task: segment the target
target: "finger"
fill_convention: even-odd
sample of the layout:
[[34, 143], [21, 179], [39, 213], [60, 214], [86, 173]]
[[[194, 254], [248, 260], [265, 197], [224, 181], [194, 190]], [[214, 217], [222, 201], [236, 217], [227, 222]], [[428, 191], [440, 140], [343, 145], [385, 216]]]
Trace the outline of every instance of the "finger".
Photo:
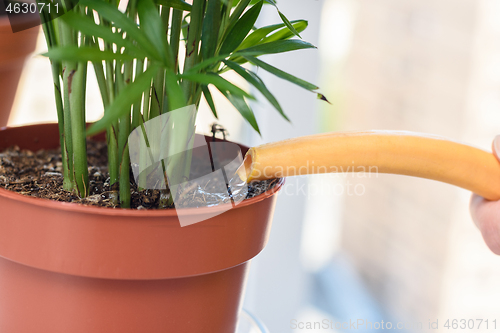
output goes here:
[[470, 211], [473, 221], [479, 230], [480, 227], [477, 221], [478, 221], [478, 212], [482, 204], [483, 204], [487, 201], [484, 198], [474, 193], [473, 193], [471, 197], [470, 204]]
[[500, 255], [500, 214], [497, 213], [500, 211], [500, 201], [489, 201], [475, 194], [471, 197], [470, 208], [471, 214], [475, 223], [481, 232], [484, 240], [487, 245], [493, 253]]
[[500, 135], [497, 135], [494, 139], [492, 145], [492, 149], [493, 153], [497, 159], [498, 160], [500, 161]]

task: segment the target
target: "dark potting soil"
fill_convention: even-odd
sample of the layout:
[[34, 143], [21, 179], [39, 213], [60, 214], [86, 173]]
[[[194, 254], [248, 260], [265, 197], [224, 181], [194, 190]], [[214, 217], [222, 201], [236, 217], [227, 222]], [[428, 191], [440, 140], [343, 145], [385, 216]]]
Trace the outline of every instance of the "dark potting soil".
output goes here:
[[[17, 147], [12, 147], [0, 153], [0, 187], [25, 195], [59, 201], [77, 203], [95, 206], [117, 208], [119, 207], [110, 188], [107, 164], [107, 148], [105, 142], [88, 141], [89, 188], [90, 194], [85, 198], [80, 198], [74, 192], [63, 190], [62, 162], [59, 150], [42, 150], [35, 152], [27, 150], [21, 150]], [[131, 180], [131, 209], [158, 209], [161, 194], [159, 190], [138, 190], [137, 185]], [[230, 199], [219, 196], [211, 196], [207, 199], [206, 193], [210, 193], [210, 184], [197, 184], [199, 191], [193, 191], [186, 199], [190, 202], [182, 204], [195, 207], [216, 205], [229, 202]], [[246, 198], [254, 197], [272, 188], [278, 183], [278, 179], [268, 180], [269, 181], [254, 182], [248, 185], [248, 190], [244, 194]]]

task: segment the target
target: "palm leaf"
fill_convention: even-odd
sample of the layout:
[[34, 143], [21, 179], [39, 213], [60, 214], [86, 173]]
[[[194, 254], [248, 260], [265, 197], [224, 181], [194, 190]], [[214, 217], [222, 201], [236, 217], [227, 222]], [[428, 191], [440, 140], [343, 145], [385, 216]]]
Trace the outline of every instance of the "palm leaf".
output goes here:
[[122, 34], [118, 33], [113, 33], [111, 29], [102, 25], [97, 25], [93, 20], [78, 14], [72, 11], [71, 11], [60, 17], [61, 21], [62, 20], [69, 26], [76, 30], [81, 31], [84, 35], [93, 36], [97, 38], [102, 38], [106, 42], [116, 44], [119, 48], [124, 47], [127, 53], [140, 57], [146, 57], [147, 54], [128, 40], [124, 39]]
[[315, 46], [305, 41], [292, 39], [293, 40], [280, 40], [268, 43], [256, 45], [239, 51], [242, 52], [248, 52], [257, 53], [261, 55], [270, 54], [274, 54], [288, 52], [296, 50], [316, 48]]
[[263, 95], [274, 107], [281, 115], [284, 118], [288, 121], [290, 121], [282, 109], [279, 103], [272, 93], [268, 89], [264, 83], [258, 75], [242, 67], [238, 64], [230, 61], [224, 61], [225, 64], [241, 76], [248, 82], [253, 85], [256, 89], [260, 91]]
[[293, 34], [300, 38], [302, 38], [301, 37], [298, 32], [286, 17], [278, 8], [277, 4], [275, 0], [266, 0], [267, 2], [275, 7], [279, 15], [283, 22], [289, 29]]
[[255, 23], [262, 9], [263, 1], [260, 1], [249, 9], [237, 22], [232, 28], [229, 32], [220, 49], [220, 54], [226, 54], [230, 53], [236, 49], [240, 45], [251, 30]]
[[218, 116], [213, 98], [209, 89], [207, 85], [202, 85], [202, 91], [205, 98], [208, 104], [209, 105], [214, 116], [218, 119]]
[[261, 60], [254, 57], [248, 56], [243, 57], [251, 63], [281, 78], [297, 85], [307, 90], [312, 91], [319, 89], [319, 87], [306, 81], [296, 77], [277, 68]]
[[[105, 19], [110, 22], [116, 27], [127, 33], [128, 37], [137, 42], [138, 46], [144, 50], [148, 55], [148, 57], [158, 60], [162, 60], [162, 59], [155, 46], [148, 37], [137, 25], [133, 20], [123, 13], [119, 11], [116, 7], [104, 1], [96, 0], [80, 0], [80, 4], [95, 10]], [[140, 3], [144, 0], [138, 2]]]
[[255, 115], [253, 111], [243, 97], [236, 95], [234, 95], [229, 92], [219, 89], [221, 92], [231, 103], [259, 135], [261, 135], [260, 129], [256, 120]]
[[63, 61], [86, 62], [94, 62], [116, 60], [130, 61], [134, 59], [133, 55], [127, 54], [115, 53], [111, 51], [102, 51], [98, 49], [91, 47], [65, 46], [60, 47], [56, 47], [52, 48], [47, 52], [41, 55], [48, 57], [53, 61]]
[[220, 90], [227, 91], [236, 96], [242, 96], [252, 99], [256, 98], [245, 91], [223, 78], [219, 75], [214, 73], [208, 73], [206, 74], [188, 74], [180, 75], [181, 78], [187, 80], [205, 85], [213, 84], [215, 86]]
[[[288, 28], [283, 28], [266, 37], [262, 39], [261, 44], [279, 40], [282, 40], [289, 39], [295, 36]], [[293, 25], [299, 33], [303, 31], [307, 28], [308, 24], [308, 22], [304, 20], [300, 20], [298, 21], [293, 23]]]
[[[245, 39], [242, 43], [237, 49], [243, 49], [261, 43], [264, 38], [265, 38], [271, 33], [279, 29], [283, 30], [287, 32], [290, 32], [288, 28], [284, 29], [286, 24], [282, 23], [276, 24], [263, 27], [255, 30], [249, 35]], [[293, 25], [297, 31], [301, 32], [307, 28], [308, 22], [304, 20], [297, 20], [292, 22]], [[290, 39], [293, 35], [291, 33]], [[284, 39], [283, 37], [279, 39]], [[278, 40], [277, 38], [273, 40]]]
[[217, 46], [219, 36], [219, 32], [221, 24], [221, 0], [209, 0], [207, 6], [207, 10], [203, 24], [202, 35], [202, 45], [201, 50], [203, 59], [207, 59], [214, 56]]
[[158, 11], [152, 0], [140, 0], [138, 2], [137, 9], [141, 28], [149, 40], [154, 46], [157, 52], [161, 57], [162, 60], [166, 67], [173, 68], [173, 60], [171, 54], [170, 47], [167, 43], [167, 33], [163, 23], [158, 13]]

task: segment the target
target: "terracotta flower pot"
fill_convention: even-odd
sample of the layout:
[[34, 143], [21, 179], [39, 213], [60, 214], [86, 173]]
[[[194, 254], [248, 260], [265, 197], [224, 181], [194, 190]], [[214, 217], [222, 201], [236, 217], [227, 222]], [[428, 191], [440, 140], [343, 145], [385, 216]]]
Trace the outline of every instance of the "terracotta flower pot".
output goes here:
[[[33, 198], [0, 189], [0, 322], [0, 332], [77, 333], [145, 332], [234, 333], [250, 260], [264, 248], [269, 236], [274, 205], [281, 182], [277, 187], [213, 218], [187, 227], [180, 227], [176, 212], [172, 210], [133, 210], [92, 207]], [[57, 124], [45, 124], [0, 130], [0, 148], [16, 145], [33, 150], [58, 147]], [[196, 214], [225, 208], [221, 206], [186, 210], [179, 213]]]
[[28, 55], [35, 50], [39, 27], [32, 28], [14, 33], [12, 32], [9, 19], [6, 15], [0, 15], [0, 128], [7, 124], [19, 81], [25, 61]]

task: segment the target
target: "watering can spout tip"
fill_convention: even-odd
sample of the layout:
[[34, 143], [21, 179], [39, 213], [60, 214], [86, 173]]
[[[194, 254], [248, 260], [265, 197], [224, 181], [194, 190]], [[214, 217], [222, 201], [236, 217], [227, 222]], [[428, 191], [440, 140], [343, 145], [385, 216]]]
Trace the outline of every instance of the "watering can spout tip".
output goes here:
[[245, 183], [249, 183], [252, 179], [251, 175], [252, 171], [252, 163], [253, 165], [252, 152], [251, 154], [252, 149], [250, 150], [249, 150], [245, 156], [243, 161], [239, 168], [237, 169], [236, 174], [241, 180], [247, 182]]

